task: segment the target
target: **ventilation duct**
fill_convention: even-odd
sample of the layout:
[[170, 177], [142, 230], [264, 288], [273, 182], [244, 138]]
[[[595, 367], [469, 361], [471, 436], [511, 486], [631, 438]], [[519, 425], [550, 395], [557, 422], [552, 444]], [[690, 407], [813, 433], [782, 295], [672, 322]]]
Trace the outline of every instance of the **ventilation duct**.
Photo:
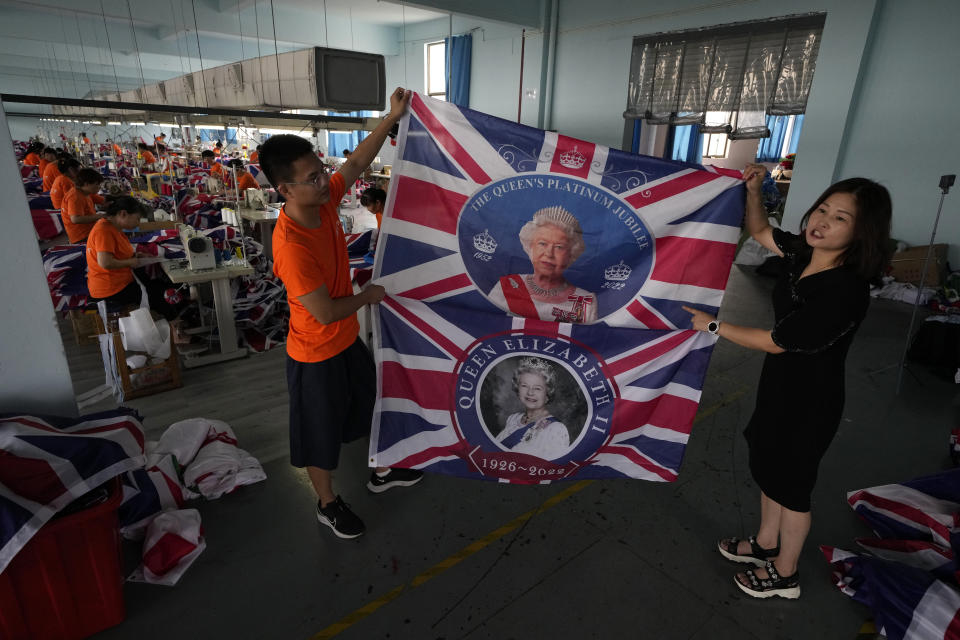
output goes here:
[[[287, 109], [305, 109], [347, 111], [383, 111], [386, 101], [384, 59], [382, 55], [317, 47], [299, 50], [245, 60], [195, 72], [119, 93], [109, 92], [96, 95], [94, 99], [120, 102], [205, 108], [276, 110]], [[110, 114], [111, 110], [82, 108], [81, 114], [104, 117]], [[58, 113], [77, 113], [77, 107], [56, 107]]]

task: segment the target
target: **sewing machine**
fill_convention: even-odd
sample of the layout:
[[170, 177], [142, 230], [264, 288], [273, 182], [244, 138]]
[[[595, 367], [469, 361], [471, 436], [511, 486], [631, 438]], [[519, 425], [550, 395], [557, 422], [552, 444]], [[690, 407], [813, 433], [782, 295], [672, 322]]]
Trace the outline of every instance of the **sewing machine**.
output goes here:
[[212, 240], [208, 237], [201, 234], [188, 225], [178, 225], [180, 238], [186, 254], [190, 270], [216, 269], [216, 260], [215, 251]]
[[257, 210], [262, 210], [267, 208], [268, 200], [266, 193], [260, 189], [247, 188], [244, 193], [245, 202], [247, 208]]

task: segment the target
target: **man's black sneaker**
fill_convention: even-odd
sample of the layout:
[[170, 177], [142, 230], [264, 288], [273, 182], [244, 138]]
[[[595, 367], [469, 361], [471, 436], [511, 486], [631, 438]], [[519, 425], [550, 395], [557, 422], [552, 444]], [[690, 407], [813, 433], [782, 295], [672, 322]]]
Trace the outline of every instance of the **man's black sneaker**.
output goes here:
[[381, 477], [375, 471], [371, 473], [371, 477], [367, 484], [367, 488], [372, 492], [376, 493], [380, 493], [394, 487], [409, 486], [416, 484], [423, 478], [423, 472], [418, 470], [395, 468], [391, 468], [387, 474]]
[[365, 524], [350, 509], [339, 495], [325, 507], [317, 506], [317, 517], [319, 522], [330, 527], [336, 536], [347, 539], [355, 538], [365, 533]]

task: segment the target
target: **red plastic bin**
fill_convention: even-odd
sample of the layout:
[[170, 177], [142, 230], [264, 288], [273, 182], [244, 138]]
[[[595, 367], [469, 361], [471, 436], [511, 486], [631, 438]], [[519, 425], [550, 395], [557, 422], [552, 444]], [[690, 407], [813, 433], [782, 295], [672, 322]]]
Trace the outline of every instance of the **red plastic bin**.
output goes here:
[[117, 512], [122, 499], [122, 491], [118, 481], [113, 481], [109, 498], [105, 502], [51, 521], [42, 527], [0, 575], [0, 639], [79, 640], [124, 621], [125, 616]]

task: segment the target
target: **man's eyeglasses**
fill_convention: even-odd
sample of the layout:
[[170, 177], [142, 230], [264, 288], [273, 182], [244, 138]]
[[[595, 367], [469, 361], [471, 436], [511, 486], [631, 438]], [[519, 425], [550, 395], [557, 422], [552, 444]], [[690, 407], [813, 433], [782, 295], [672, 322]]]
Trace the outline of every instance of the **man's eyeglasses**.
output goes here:
[[307, 185], [311, 185], [318, 189], [322, 189], [324, 187], [321, 183], [326, 174], [320, 173], [315, 180], [306, 182], [286, 182], [283, 184], [289, 184], [293, 185], [298, 184]]

